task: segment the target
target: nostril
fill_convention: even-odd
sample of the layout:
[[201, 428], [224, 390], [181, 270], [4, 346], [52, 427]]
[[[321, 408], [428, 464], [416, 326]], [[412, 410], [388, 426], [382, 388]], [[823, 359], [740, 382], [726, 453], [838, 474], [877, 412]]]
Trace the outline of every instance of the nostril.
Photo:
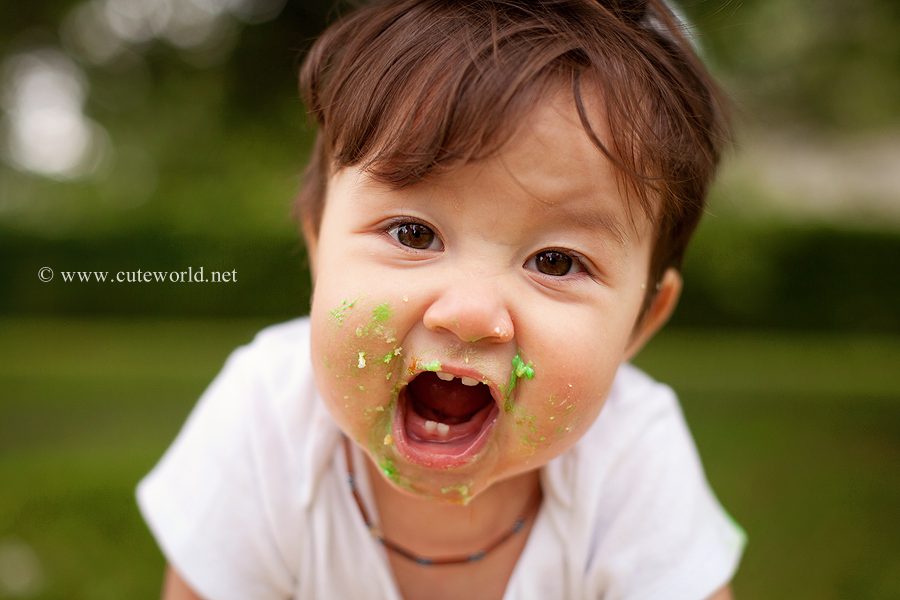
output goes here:
[[436, 333], [453, 335], [465, 342], [474, 342], [482, 340], [497, 342], [505, 342], [513, 339], [513, 325], [503, 295], [493, 288], [486, 290], [465, 285], [458, 286], [454, 285], [447, 288], [428, 306], [423, 317], [423, 323], [427, 329]]
[[447, 328], [440, 325], [434, 324], [430, 324], [426, 322], [426, 328], [436, 333], [443, 334], [450, 332]]

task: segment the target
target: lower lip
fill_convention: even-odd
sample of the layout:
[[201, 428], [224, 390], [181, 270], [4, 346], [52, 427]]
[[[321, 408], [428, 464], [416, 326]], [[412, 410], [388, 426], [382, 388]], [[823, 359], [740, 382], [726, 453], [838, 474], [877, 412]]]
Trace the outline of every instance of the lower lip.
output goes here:
[[496, 402], [492, 404], [481, 428], [471, 436], [447, 442], [421, 441], [412, 438], [407, 434], [406, 417], [410, 408], [406, 397], [402, 394], [392, 425], [392, 435], [396, 449], [405, 459], [414, 464], [433, 469], [449, 469], [463, 466], [470, 463], [485, 446], [495, 425], [499, 411]]

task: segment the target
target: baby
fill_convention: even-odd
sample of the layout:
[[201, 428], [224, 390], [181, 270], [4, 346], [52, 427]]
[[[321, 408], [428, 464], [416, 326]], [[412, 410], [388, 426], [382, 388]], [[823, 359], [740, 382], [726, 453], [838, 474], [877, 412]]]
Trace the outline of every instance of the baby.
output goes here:
[[309, 253], [314, 290], [310, 317], [267, 329], [232, 355], [159, 465], [139, 486], [139, 504], [170, 565], [163, 598], [252, 599], [731, 599], [728, 585], [743, 549], [744, 535], [719, 505], [705, 480], [694, 446], [673, 393], [627, 363], [669, 318], [682, 289], [678, 267], [702, 209], [727, 133], [719, 94], [665, 3], [585, 0], [387, 0], [359, 9], [330, 28], [314, 45], [303, 68], [301, 88], [319, 131], [297, 207]]

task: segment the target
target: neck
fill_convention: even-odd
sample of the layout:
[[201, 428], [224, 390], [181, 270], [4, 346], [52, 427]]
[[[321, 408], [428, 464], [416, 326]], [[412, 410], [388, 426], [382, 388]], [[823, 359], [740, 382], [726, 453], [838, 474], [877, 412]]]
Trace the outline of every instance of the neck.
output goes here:
[[386, 480], [370, 460], [365, 460], [378, 513], [377, 521], [386, 537], [420, 554], [428, 556], [456, 555], [474, 552], [509, 530], [518, 518], [523, 517], [533, 521], [541, 494], [538, 471], [532, 471], [494, 484], [476, 496], [466, 505], [452, 504], [414, 495], [398, 489]]

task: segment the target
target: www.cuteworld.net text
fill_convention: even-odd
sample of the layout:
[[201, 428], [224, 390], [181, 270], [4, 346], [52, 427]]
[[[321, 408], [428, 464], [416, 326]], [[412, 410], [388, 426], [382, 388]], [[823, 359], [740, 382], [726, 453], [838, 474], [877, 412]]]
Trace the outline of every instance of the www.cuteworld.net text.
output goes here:
[[[69, 283], [110, 282], [139, 283], [161, 283], [165, 282], [178, 283], [202, 283], [206, 282], [219, 283], [233, 283], [237, 281], [236, 270], [226, 271], [210, 271], [207, 275], [202, 267], [196, 270], [190, 267], [183, 271], [145, 271], [140, 269], [133, 271], [120, 271], [114, 274], [108, 271], [91, 271], [87, 272], [75, 271], [61, 271], [60, 274], [63, 281]], [[48, 267], [44, 267], [39, 271], [38, 276], [42, 281], [47, 282], [53, 278], [53, 271]]]

